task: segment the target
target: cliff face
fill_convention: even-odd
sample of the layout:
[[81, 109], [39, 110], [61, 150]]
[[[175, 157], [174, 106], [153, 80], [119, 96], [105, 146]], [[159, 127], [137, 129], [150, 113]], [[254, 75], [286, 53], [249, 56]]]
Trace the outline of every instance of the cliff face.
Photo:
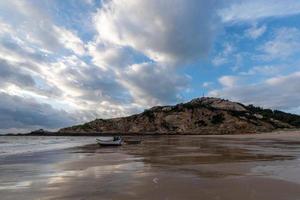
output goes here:
[[296, 119], [300, 120], [299, 116], [281, 112], [276, 115], [275, 111], [267, 110], [252, 106], [246, 106], [238, 103], [216, 98], [198, 98], [186, 103], [173, 106], [159, 106], [146, 110], [142, 113], [126, 117], [109, 119], [97, 119], [85, 124], [61, 129], [59, 132], [64, 133], [112, 133], [138, 133], [145, 134], [149, 133], [166, 134], [173, 134], [177, 133], [186, 134], [225, 134], [246, 133], [250, 133], [266, 131], [271, 131], [278, 128], [292, 128], [296, 125], [286, 120], [278, 120], [279, 116], [285, 119], [287, 118], [282, 115], [292, 116]]

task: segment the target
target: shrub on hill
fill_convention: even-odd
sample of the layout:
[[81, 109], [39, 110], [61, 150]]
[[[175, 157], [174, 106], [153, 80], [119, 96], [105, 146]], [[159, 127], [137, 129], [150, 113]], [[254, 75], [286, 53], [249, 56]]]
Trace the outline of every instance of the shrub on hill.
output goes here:
[[257, 113], [261, 115], [266, 119], [268, 119], [272, 118], [289, 124], [298, 127], [300, 127], [300, 116], [295, 114], [286, 113], [281, 111], [275, 110], [274, 111], [270, 109], [265, 109], [258, 107], [252, 106], [254, 105], [250, 105], [246, 107], [248, 108], [248, 110], [253, 113]]

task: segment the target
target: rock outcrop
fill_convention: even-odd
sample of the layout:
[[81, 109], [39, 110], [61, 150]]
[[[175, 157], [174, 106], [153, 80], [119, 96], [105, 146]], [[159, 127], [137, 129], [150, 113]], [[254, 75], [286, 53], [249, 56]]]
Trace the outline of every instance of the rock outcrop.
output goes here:
[[[128, 134], [132, 133], [147, 134], [223, 134], [252, 133], [270, 131], [280, 128], [293, 128], [298, 125], [297, 119], [300, 126], [300, 116], [290, 114], [279, 111], [274, 111], [252, 106], [246, 106], [240, 103], [233, 102], [217, 98], [212, 98], [205, 97], [195, 99], [187, 103], [170, 106], [157, 106], [146, 110], [142, 113], [126, 117], [109, 119], [99, 119], [80, 125], [61, 129], [59, 133], [107, 133]], [[285, 115], [290, 117], [291, 121], [287, 121]]]

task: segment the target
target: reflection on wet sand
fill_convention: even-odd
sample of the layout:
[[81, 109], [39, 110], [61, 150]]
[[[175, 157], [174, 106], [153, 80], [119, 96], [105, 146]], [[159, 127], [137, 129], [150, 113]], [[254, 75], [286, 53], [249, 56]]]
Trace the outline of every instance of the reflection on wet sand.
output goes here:
[[[1, 181], [0, 185], [1, 199], [119, 199], [203, 199], [207, 200], [214, 199], [279, 199], [286, 200], [300, 197], [300, 184], [295, 177], [299, 176], [300, 138], [286, 140], [276, 139], [234, 138], [187, 136], [149, 136], [143, 138], [143, 143], [136, 145], [126, 145], [116, 148], [100, 148], [96, 145], [90, 145], [79, 148], [74, 148], [62, 151], [54, 151], [46, 153], [41, 153], [31, 157], [25, 165], [19, 162], [6, 162], [2, 160], [0, 164]], [[41, 157], [51, 158], [51, 162], [40, 162]], [[10, 170], [13, 169], [14, 176]]]

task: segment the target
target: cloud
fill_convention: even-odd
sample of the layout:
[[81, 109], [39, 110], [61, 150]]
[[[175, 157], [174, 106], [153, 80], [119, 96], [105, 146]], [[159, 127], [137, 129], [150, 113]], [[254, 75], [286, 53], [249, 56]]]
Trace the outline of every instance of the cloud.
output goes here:
[[254, 75], [259, 75], [272, 76], [280, 73], [280, 69], [281, 71], [283, 67], [282, 66], [274, 65], [263, 65], [259, 66], [255, 66], [249, 69], [249, 70], [245, 72], [241, 72], [238, 74], [247, 76]]
[[235, 47], [231, 44], [227, 42], [223, 44], [223, 50], [218, 53], [212, 60], [212, 64], [216, 66], [218, 66], [228, 63], [229, 59], [229, 56], [235, 51]]
[[215, 66], [220, 66], [227, 63], [228, 62], [227, 58], [223, 57], [221, 56], [223, 55], [219, 55], [215, 57], [214, 57], [212, 61], [212, 64]]
[[[18, 34], [23, 40], [28, 42], [32, 44], [38, 45], [45, 49], [50, 50], [57, 50], [60, 46], [57, 35], [53, 34], [54, 32], [52, 26], [51, 18], [44, 12], [38, 9], [39, 8], [29, 1], [19, 1], [14, 0], [7, 2], [1, 2], [0, 5], [2, 16], [6, 17], [6, 19], [10, 19], [10, 24], [14, 32]], [[10, 18], [11, 13], [14, 13], [14, 16]]]
[[45, 53], [44, 49], [40, 49], [30, 43], [23, 38], [22, 34], [20, 34], [13, 29], [10, 25], [0, 21], [0, 27], [2, 22], [2, 26], [7, 27], [3, 29], [0, 29], [0, 58], [7, 61], [12, 62], [27, 62], [27, 64], [34, 62], [43, 62], [50, 58], [47, 57], [47, 53]]
[[272, 17], [280, 17], [299, 14], [300, 12], [300, 2], [297, 0], [270, 0], [266, 1], [260, 0], [251, 0], [253, 1], [245, 0], [232, 0], [231, 2], [227, 2], [226, 6], [219, 10], [219, 15], [224, 23], [229, 22], [229, 23], [236, 22], [246, 22], [255, 21], [263, 18]]
[[18, 70], [5, 61], [0, 59], [0, 87], [2, 88], [6, 86], [10, 83], [12, 83], [21, 87], [34, 87], [35, 83], [32, 77], [22, 70]]
[[283, 60], [300, 52], [300, 30], [296, 28], [280, 28], [276, 30], [275, 30], [272, 38], [258, 48], [263, 54], [263, 55], [257, 57], [264, 59], [264, 60], [281, 59]]
[[119, 81], [126, 87], [133, 97], [135, 102], [140, 105], [146, 107], [176, 102], [180, 99], [179, 92], [187, 88], [188, 82], [188, 77], [178, 75], [173, 71], [167, 68], [162, 67], [152, 63], [144, 63], [140, 64], [136, 64], [128, 67], [124, 73], [122, 73]]
[[100, 42], [91, 42], [93, 43], [89, 43], [88, 48], [89, 54], [92, 58], [93, 63], [97, 66], [101, 68], [106, 71], [111, 70], [119, 70], [128, 66], [136, 63], [138, 59], [136, 59], [139, 54], [133, 50], [133, 49], [111, 44], [104, 44]]
[[256, 26], [258, 25], [255, 25], [251, 27], [252, 28], [247, 29], [245, 33], [247, 37], [249, 37], [253, 39], [256, 39], [260, 37], [261, 36], [266, 32], [267, 28], [265, 25], [263, 25], [259, 27]]
[[107, 1], [97, 12], [94, 17], [94, 23], [98, 34], [94, 42], [88, 43], [89, 54], [92, 58], [94, 64], [106, 71], [111, 71], [115, 74], [117, 82], [127, 89], [135, 104], [141, 107], [148, 107], [159, 104], [173, 103], [178, 101], [180, 92], [186, 89], [189, 80], [185, 75], [181, 75], [176, 72], [181, 65], [190, 62], [195, 62], [200, 58], [207, 55], [211, 46], [214, 34], [219, 25], [215, 15], [216, 2], [198, 1], [185, 1], [181, 0], [160, 2], [161, 1], [148, 1], [134, 0], [129, 2], [123, 0], [119, 1]]
[[[53, 84], [60, 88], [64, 93], [63, 98], [67, 98], [69, 101], [73, 102], [76, 107], [82, 104], [82, 110], [86, 104], [97, 102], [106, 101], [120, 101], [126, 99], [126, 92], [122, 86], [116, 82], [114, 73], [107, 71], [93, 65], [89, 65], [77, 57], [75, 56], [68, 56], [70, 57], [65, 57], [58, 61], [50, 64], [47, 68], [45, 67], [43, 73], [47, 75], [48, 80]], [[64, 76], [63, 80], [61, 77], [62, 73]]]
[[[15, 14], [13, 20], [0, 20], [0, 63], [1, 67], [0, 72], [0, 90], [3, 94], [13, 96], [18, 99], [26, 101], [29, 99], [36, 102], [37, 104], [48, 105], [54, 109], [65, 110], [67, 117], [74, 116], [77, 122], [82, 122], [91, 120], [99, 117], [106, 118], [127, 115], [137, 111], [137, 106], [132, 104], [131, 99], [127, 91], [120, 83], [116, 82], [116, 78], [111, 69], [105, 71], [89, 62], [89, 59], [85, 57], [87, 47], [87, 43], [83, 42], [74, 32], [64, 27], [58, 26], [47, 13], [42, 11], [38, 4], [34, 4], [30, 1], [26, 2], [12, 1], [4, 5], [0, 2], [1, 17], [8, 15], [10, 11], [14, 10]], [[31, 125], [25, 123], [18, 126], [18, 130], [27, 130], [33, 128]], [[47, 112], [48, 106], [36, 106], [36, 109], [43, 109]], [[66, 126], [66, 125], [53, 120], [53, 127], [55, 122], [57, 122], [57, 127]], [[51, 124], [40, 124], [46, 128], [52, 128]], [[51, 35], [42, 33], [47, 30]], [[37, 120], [36, 125], [43, 122]], [[35, 112], [34, 107], [31, 107], [33, 113]], [[115, 60], [111, 57], [111, 61]]]
[[218, 80], [221, 85], [225, 87], [234, 87], [236, 84], [239, 78], [236, 76], [223, 76], [218, 79]]
[[[83, 43], [79, 37], [72, 31], [62, 27], [55, 25], [52, 19], [49, 15], [48, 12], [42, 11], [38, 4], [33, 1], [21, 1], [13, 0], [8, 2], [0, 2], [0, 6], [1, 16], [7, 19], [9, 19], [10, 25], [9, 24], [10, 29], [5, 28], [7, 32], [13, 33], [19, 37], [20, 41], [27, 42], [30, 46], [34, 46], [42, 49], [48, 53], [63, 52], [62, 50], [68, 49], [72, 51], [77, 54], [82, 55], [84, 52], [84, 48]], [[13, 17], [11, 17], [11, 13], [14, 13]]]
[[202, 85], [202, 87], [207, 88], [211, 88], [213, 84], [212, 82], [203, 82]]
[[25, 129], [44, 128], [51, 128], [53, 129], [73, 124], [75, 121], [72, 116], [65, 112], [61, 110], [57, 110], [48, 104], [37, 103], [34, 99], [28, 99], [6, 94], [1, 92], [0, 95], [0, 132], [13, 128], [18, 129], [22, 129], [27, 128]]
[[207, 54], [210, 48], [217, 25], [214, 9], [217, 4], [216, 1], [193, 0], [189, 1], [181, 0], [169, 0], [162, 2], [158, 0], [134, 0], [130, 1], [120, 0], [113, 0], [105, 3], [98, 11], [94, 18], [94, 22], [99, 34], [99, 37], [102, 41], [121, 46], [130, 47], [137, 51], [141, 52], [156, 62], [170, 63], [194, 61]]
[[300, 95], [299, 97], [300, 89], [300, 71], [284, 76], [280, 76], [267, 79], [261, 83], [251, 84], [226, 84], [222, 89], [211, 91], [210, 95], [229, 99], [241, 102], [248, 104], [253, 104], [269, 108], [277, 109], [290, 110], [296, 109], [300, 107]]
[[54, 98], [61, 96], [62, 91], [60, 91], [56, 86], [50, 85], [47, 81], [43, 79], [39, 76], [32, 74], [27, 68], [22, 65], [25, 65], [21, 63], [15, 64], [17, 63], [11, 63], [4, 60], [0, 58], [0, 90], [3, 91], [15, 94], [19, 94], [25, 91], [32, 92], [37, 95], [42, 95]]
[[96, 0], [83, 0], [86, 4], [90, 5], [94, 5], [95, 1]]
[[72, 50], [74, 53], [81, 56], [85, 54], [85, 49], [84, 44], [78, 36], [69, 30], [65, 29], [67, 28], [62, 28], [57, 26], [53, 26], [54, 33], [59, 36], [58, 39], [61, 44], [65, 46], [65, 48]]

